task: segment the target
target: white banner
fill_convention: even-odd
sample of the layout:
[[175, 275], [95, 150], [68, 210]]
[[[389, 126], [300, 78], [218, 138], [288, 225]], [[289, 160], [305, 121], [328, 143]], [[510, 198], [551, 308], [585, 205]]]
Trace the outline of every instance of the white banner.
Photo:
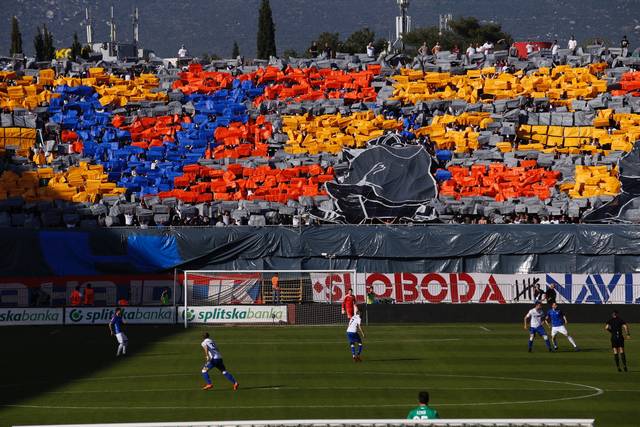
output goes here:
[[[287, 314], [287, 306], [282, 305], [274, 306], [267, 306], [254, 305], [250, 306], [237, 306], [187, 307], [187, 319], [189, 323], [212, 324], [225, 324], [238, 323], [242, 324], [261, 323], [286, 323], [288, 319]], [[184, 307], [178, 307], [178, 317], [180, 322], [184, 322], [184, 315], [185, 311]]]
[[337, 274], [315, 273], [311, 275], [314, 302], [340, 303], [343, 299], [347, 288], [353, 289], [358, 301], [362, 303], [367, 294], [378, 300], [390, 300], [395, 303], [528, 303], [533, 301], [535, 288], [539, 287], [543, 293], [553, 285], [559, 303], [583, 304], [640, 304], [640, 274], [561, 274], [557, 273], [537, 274], [495, 274], [473, 273], [357, 273], [355, 278], [349, 273]]
[[31, 325], [59, 325], [63, 324], [63, 308], [0, 308], [0, 326]]
[[[134, 324], [175, 324], [175, 307], [122, 307], [122, 313], [125, 323]], [[70, 325], [107, 324], [113, 316], [115, 311], [114, 307], [95, 308], [85, 307], [65, 308], [65, 324]]]

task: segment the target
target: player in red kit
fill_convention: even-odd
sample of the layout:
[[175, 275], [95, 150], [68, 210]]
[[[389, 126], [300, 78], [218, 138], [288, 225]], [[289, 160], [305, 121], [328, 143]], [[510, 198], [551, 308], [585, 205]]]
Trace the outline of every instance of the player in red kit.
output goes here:
[[358, 311], [356, 303], [356, 299], [351, 288], [349, 288], [345, 297], [342, 304], [342, 314], [346, 314], [349, 319]]

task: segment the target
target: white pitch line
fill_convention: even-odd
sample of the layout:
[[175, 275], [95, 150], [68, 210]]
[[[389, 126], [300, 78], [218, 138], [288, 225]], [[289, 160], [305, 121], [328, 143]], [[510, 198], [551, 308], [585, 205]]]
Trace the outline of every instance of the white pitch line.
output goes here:
[[[512, 381], [526, 381], [550, 384], [558, 384], [579, 387], [591, 392], [585, 395], [566, 397], [558, 397], [551, 399], [546, 399], [519, 401], [482, 402], [450, 403], [433, 404], [434, 407], [449, 406], [513, 405], [518, 404], [546, 403], [585, 399], [601, 395], [605, 392], [600, 388], [583, 384], [560, 381], [525, 378], [446, 374], [426, 374], [421, 375], [433, 377], [485, 379]], [[5, 407], [27, 408], [32, 409], [54, 409], [77, 410], [110, 410], [115, 409], [152, 410], [163, 409], [167, 410], [222, 409], [234, 410], [243, 409], [268, 409], [285, 408], [289, 409], [304, 408], [352, 408], [354, 405], [289, 405], [237, 406], [146, 406], [124, 407], [88, 406], [64, 406], [7, 404], [0, 406]], [[400, 376], [416, 376], [420, 373], [405, 373], [370, 371], [361, 374], [384, 374]], [[407, 407], [406, 403], [399, 404], [385, 404], [357, 405], [361, 407]], [[334, 371], [335, 374], [342, 374], [347, 372], [341, 371]]]
[[[242, 389], [245, 391], [260, 391], [283, 390], [387, 390], [391, 389], [396, 390], [415, 390], [417, 387], [408, 387], [404, 386], [400, 387], [395, 386], [379, 387], [364, 387], [360, 386], [356, 387], [334, 387], [330, 386], [324, 387], [269, 386], [255, 386]], [[144, 389], [130, 390], [126, 389], [112, 390], [91, 390], [69, 391], [45, 391], [40, 394], [82, 394], [89, 393], [93, 394], [108, 393], [139, 393], [188, 391], [201, 392], [200, 387], [183, 387], [181, 388]], [[494, 391], [507, 390], [530, 391], [547, 391], [547, 389], [537, 388], [529, 388], [491, 387], [429, 387], [430, 390], [451, 391]], [[584, 388], [554, 388], [554, 391], [584, 391]]]
[[479, 328], [487, 332], [491, 332], [491, 330], [490, 329], [485, 327], [481, 325], [480, 324]]
[[[225, 346], [240, 345], [289, 345], [312, 344], [343, 344], [347, 342], [346, 340], [316, 340], [312, 341], [308, 340], [299, 340], [291, 339], [293, 340], [271, 341], [228, 341], [230, 342], [217, 341]], [[463, 338], [436, 338], [432, 339], [414, 339], [394, 340], [394, 343], [403, 342], [440, 342], [461, 341]], [[159, 341], [158, 344], [167, 345], [175, 345], [184, 346], [186, 343], [171, 341]], [[388, 343], [390, 340], [375, 339], [377, 340], [368, 339], [364, 339], [363, 342]]]

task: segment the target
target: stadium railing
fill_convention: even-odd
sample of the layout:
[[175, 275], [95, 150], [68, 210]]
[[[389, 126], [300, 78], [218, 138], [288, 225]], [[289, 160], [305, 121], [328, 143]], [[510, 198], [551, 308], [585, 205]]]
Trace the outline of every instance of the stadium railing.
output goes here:
[[[344, 419], [340, 420], [280, 420], [246, 421], [200, 422], [133, 423], [109, 424], [92, 424], [50, 425], [45, 427], [356, 427], [396, 427], [423, 426], [446, 427], [557, 427], [595, 427], [595, 420], [591, 419], [456, 419], [422, 420], [392, 419], [357, 419], [349, 420]], [[25, 427], [44, 427], [46, 426], [21, 426]]]

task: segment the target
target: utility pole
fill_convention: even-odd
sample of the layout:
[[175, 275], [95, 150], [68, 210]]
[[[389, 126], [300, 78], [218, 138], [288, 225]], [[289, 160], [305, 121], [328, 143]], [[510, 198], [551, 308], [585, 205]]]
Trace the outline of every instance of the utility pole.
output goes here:
[[410, 0], [397, 0], [398, 5], [400, 10], [400, 15], [396, 17], [396, 39], [392, 46], [402, 51], [404, 50], [403, 35], [409, 32], [411, 28], [411, 18], [408, 14], [408, 10], [410, 2]]
[[134, 12], [133, 19], [133, 42], [137, 49], [139, 42], [139, 15], [138, 8], [136, 7]]
[[117, 40], [116, 23], [115, 25], [114, 16], [114, 9], [113, 4], [110, 8], [110, 21], [108, 25], [110, 26], [110, 45], [109, 52], [110, 56], [116, 55], [115, 54], [115, 44]]
[[439, 34], [440, 36], [444, 32], [450, 31], [450, 28], [449, 23], [453, 18], [452, 14], [450, 13], [448, 14], [440, 14], [439, 17]]
[[91, 46], [93, 42], [93, 34], [92, 21], [91, 16], [89, 12], [89, 8], [85, 8], [86, 34], [87, 45]]

